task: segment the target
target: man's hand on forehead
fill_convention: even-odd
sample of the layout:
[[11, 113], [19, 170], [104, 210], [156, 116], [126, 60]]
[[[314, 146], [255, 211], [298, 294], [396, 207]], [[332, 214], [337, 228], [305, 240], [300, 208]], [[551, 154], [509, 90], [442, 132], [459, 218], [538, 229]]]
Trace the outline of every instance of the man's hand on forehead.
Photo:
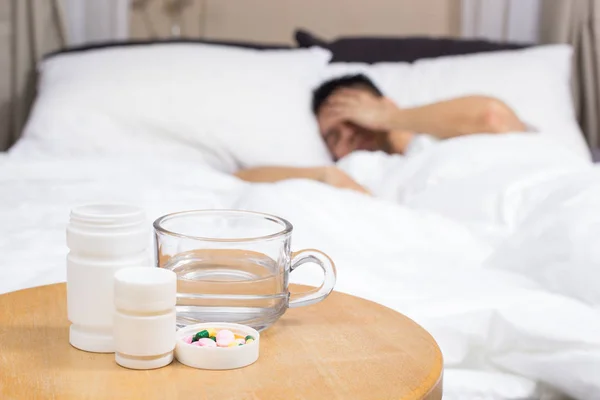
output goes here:
[[377, 131], [386, 131], [391, 129], [394, 117], [399, 110], [389, 99], [383, 97], [379, 97], [365, 90], [349, 88], [342, 88], [335, 91], [325, 102], [320, 113], [320, 118], [322, 133], [327, 134], [330, 129], [340, 123], [347, 122], [353, 123], [366, 129]]
[[344, 105], [351, 106], [353, 102], [361, 94], [366, 92], [364, 90], [347, 88], [340, 88], [333, 92], [327, 100], [323, 103], [319, 115], [319, 119], [321, 127], [321, 133], [324, 135], [330, 135], [333, 129], [340, 124], [345, 123], [352, 122], [351, 107], [344, 107]]

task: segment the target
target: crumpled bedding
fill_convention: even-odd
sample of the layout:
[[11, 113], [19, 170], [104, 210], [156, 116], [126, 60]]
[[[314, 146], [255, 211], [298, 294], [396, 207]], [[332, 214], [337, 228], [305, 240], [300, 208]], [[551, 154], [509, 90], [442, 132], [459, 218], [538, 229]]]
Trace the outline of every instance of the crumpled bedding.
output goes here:
[[[0, 214], [5, 230], [0, 239], [0, 293], [65, 280], [65, 248], [64, 231], [70, 208], [81, 203], [101, 201], [123, 201], [145, 206], [150, 219], [176, 210], [206, 208], [238, 208], [274, 213], [294, 223], [293, 249], [316, 247], [328, 253], [336, 261], [339, 277], [336, 289], [369, 299], [408, 315], [432, 333], [443, 351], [446, 366], [445, 399], [494, 399], [551, 398], [549, 387], [578, 399], [600, 399], [600, 287], [597, 242], [600, 213], [600, 172], [588, 162], [534, 135], [505, 135], [462, 138], [436, 144], [404, 157], [358, 153], [338, 164], [374, 193], [372, 197], [303, 180], [251, 185], [194, 162], [158, 158], [151, 160], [97, 159], [37, 160], [21, 155], [0, 157]], [[317, 268], [302, 268], [292, 273], [292, 281], [315, 284], [321, 279]]]

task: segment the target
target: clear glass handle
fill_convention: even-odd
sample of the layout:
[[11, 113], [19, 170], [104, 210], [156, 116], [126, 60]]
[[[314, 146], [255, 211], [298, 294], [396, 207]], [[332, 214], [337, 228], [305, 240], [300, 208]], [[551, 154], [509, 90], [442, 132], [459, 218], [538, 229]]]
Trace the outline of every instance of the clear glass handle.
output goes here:
[[294, 271], [298, 267], [306, 263], [314, 263], [320, 266], [324, 273], [324, 278], [320, 287], [301, 293], [290, 293], [289, 307], [292, 308], [310, 305], [317, 303], [325, 299], [331, 292], [335, 286], [336, 278], [336, 272], [335, 265], [329, 256], [318, 250], [312, 249], [307, 249], [292, 253], [290, 273]]

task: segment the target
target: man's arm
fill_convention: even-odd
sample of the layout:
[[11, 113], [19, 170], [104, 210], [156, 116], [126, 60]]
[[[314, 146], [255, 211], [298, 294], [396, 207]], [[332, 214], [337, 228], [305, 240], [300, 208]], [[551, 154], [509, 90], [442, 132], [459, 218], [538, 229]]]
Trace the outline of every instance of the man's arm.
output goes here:
[[240, 170], [234, 175], [245, 181], [259, 183], [271, 183], [291, 179], [308, 179], [324, 183], [338, 188], [353, 190], [368, 194], [368, 191], [360, 185], [344, 172], [336, 167], [331, 166], [325, 167], [304, 168], [284, 167], [262, 167]]
[[496, 133], [521, 132], [526, 130], [526, 126], [517, 116], [512, 109], [503, 102], [497, 99], [483, 96], [469, 96], [409, 109], [398, 110], [393, 117], [391, 124], [400, 126], [407, 130], [418, 132], [427, 133], [442, 139], [479, 133]]
[[245, 181], [259, 183], [267, 183], [276, 182], [289, 179], [307, 179], [319, 181], [322, 181], [323, 172], [323, 168], [304, 168], [282, 167], [260, 167], [241, 170], [234, 175]]
[[454, 99], [414, 108], [400, 109], [390, 100], [384, 97], [378, 97], [364, 91], [349, 88], [336, 91], [327, 102], [324, 112], [327, 117], [333, 120], [348, 121], [372, 130], [389, 132], [396, 131], [407, 131], [430, 134], [442, 139], [465, 135], [480, 133], [502, 133], [514, 131], [525, 131], [526, 127], [509, 106], [497, 99], [484, 96], [471, 96]]

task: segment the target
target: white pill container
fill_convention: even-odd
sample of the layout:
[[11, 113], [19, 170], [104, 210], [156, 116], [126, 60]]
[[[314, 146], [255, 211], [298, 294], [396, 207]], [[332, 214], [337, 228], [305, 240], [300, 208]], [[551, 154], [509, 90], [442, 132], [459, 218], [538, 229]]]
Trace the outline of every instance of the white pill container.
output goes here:
[[165, 366], [172, 362], [176, 339], [176, 314], [175, 307], [176, 301], [177, 279], [176, 274], [172, 271], [160, 268], [150, 268], [139, 267], [122, 269], [115, 273], [114, 280], [114, 299], [115, 307], [113, 327], [115, 346], [115, 361], [121, 366], [132, 369], [153, 369]]
[[67, 300], [68, 318], [71, 322], [69, 341], [75, 347], [85, 351], [107, 353], [114, 352], [113, 327], [113, 314], [114, 310], [113, 281], [115, 272], [123, 268], [135, 266], [151, 266], [149, 247], [151, 238], [144, 210], [138, 207], [122, 204], [93, 204], [74, 208], [71, 213], [66, 235], [70, 251], [67, 257]]

